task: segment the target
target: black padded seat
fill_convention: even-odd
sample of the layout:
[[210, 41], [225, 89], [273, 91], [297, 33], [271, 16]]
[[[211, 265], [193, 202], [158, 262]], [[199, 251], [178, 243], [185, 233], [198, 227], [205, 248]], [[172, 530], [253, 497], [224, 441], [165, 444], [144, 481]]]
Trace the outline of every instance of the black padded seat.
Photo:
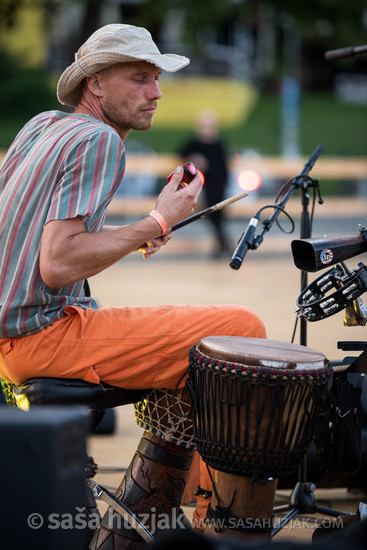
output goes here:
[[80, 379], [51, 378], [47, 377], [39, 377], [29, 379], [24, 383], [14, 388], [13, 391], [17, 399], [24, 396], [31, 405], [85, 405], [92, 409], [96, 409], [101, 410], [140, 401], [146, 394], [146, 390], [129, 390], [107, 384], [103, 382], [99, 384], [90, 383]]

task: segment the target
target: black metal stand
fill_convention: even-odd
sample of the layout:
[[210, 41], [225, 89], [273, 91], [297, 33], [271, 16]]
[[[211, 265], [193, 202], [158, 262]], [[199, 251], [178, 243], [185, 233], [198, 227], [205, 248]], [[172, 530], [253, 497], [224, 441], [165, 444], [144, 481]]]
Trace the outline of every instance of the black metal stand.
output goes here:
[[297, 515], [306, 513], [311, 514], [322, 513], [329, 516], [336, 517], [342, 515], [346, 515], [342, 512], [326, 507], [321, 506], [317, 504], [315, 496], [316, 485], [312, 482], [306, 482], [298, 481], [293, 490], [290, 497], [289, 504], [279, 506], [274, 508], [274, 512], [278, 512], [286, 510], [290, 510], [277, 524], [272, 531], [272, 537], [276, 534], [285, 526]]
[[[311, 514], [321, 513], [329, 516], [336, 517], [344, 514], [343, 512], [318, 505], [315, 496], [316, 484], [312, 482], [307, 482], [307, 454], [303, 459], [298, 469], [298, 480], [290, 496], [288, 504], [275, 507], [273, 512], [289, 511], [275, 526], [272, 531], [272, 537], [276, 534], [297, 515], [306, 513]], [[300, 227], [300, 239], [311, 238], [311, 226], [309, 212], [309, 195], [308, 188], [310, 184], [310, 180], [304, 179], [298, 184], [302, 191], [302, 211]], [[307, 344], [307, 320], [301, 317], [300, 324], [300, 344], [306, 346]], [[306, 271], [301, 271], [301, 292], [307, 287], [308, 281], [308, 275]], [[311, 185], [315, 185], [315, 180], [311, 180]]]
[[[277, 219], [281, 212], [287, 215], [294, 227], [293, 221], [287, 213], [284, 208], [289, 199], [295, 190], [302, 189], [302, 210], [300, 228], [300, 238], [305, 239], [311, 237], [311, 223], [309, 211], [309, 204], [310, 200], [309, 189], [311, 187], [318, 191], [319, 203], [323, 203], [319, 190], [319, 180], [313, 179], [308, 175], [318, 157], [322, 151], [322, 146], [318, 146], [309, 158], [300, 174], [288, 182], [290, 186], [285, 192], [282, 200], [277, 201], [275, 205], [266, 206], [260, 209], [251, 219], [247, 229], [240, 238], [229, 265], [233, 269], [239, 269], [248, 250], [256, 250], [262, 242], [265, 234]], [[288, 504], [280, 506], [274, 508], [274, 512], [289, 510], [289, 513], [272, 529], [272, 536], [279, 532], [292, 518], [301, 513], [321, 513], [336, 517], [345, 513], [317, 505], [314, 493], [316, 489], [315, 483], [307, 482], [307, 456], [305, 456], [298, 469], [298, 480], [291, 494]], [[263, 230], [259, 235], [254, 236], [261, 212], [266, 208], [275, 208], [269, 219], [263, 221]], [[305, 318], [300, 318], [300, 345], [307, 346], [307, 322]], [[307, 271], [301, 271], [301, 292], [307, 287]]]

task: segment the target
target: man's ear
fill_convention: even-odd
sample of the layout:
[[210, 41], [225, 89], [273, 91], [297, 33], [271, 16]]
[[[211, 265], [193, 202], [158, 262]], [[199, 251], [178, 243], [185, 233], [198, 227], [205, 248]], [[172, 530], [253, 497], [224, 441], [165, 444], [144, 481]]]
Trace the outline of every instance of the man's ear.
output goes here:
[[94, 74], [92, 75], [87, 77], [86, 80], [87, 86], [91, 93], [97, 97], [102, 97], [103, 95], [100, 85], [98, 74]]

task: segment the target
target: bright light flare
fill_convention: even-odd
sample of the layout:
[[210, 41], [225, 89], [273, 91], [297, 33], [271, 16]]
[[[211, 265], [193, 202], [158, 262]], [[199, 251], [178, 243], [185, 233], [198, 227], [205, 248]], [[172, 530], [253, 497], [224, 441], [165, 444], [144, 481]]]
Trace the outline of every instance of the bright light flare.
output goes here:
[[261, 185], [262, 181], [261, 182], [261, 177], [259, 173], [253, 170], [248, 169], [242, 171], [238, 174], [237, 181], [238, 185], [242, 190], [247, 191], [254, 191], [258, 189]]
[[204, 185], [205, 181], [205, 177], [202, 171], [201, 171], [197, 169], [197, 171], [201, 178], [202, 182], [202, 186]]

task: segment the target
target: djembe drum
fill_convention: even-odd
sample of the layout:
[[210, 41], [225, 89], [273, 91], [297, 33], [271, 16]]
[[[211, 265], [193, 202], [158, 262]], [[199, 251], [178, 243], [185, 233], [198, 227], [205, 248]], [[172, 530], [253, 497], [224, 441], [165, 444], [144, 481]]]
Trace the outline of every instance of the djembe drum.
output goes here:
[[325, 390], [332, 371], [322, 354], [304, 346], [256, 338], [217, 336], [202, 339], [199, 344], [190, 350], [188, 388], [191, 395], [194, 436], [199, 454], [210, 469], [213, 485], [213, 499], [208, 508], [206, 530], [252, 538], [270, 538], [273, 525], [273, 509], [277, 478], [295, 472], [310, 445], [321, 402], [320, 396]]
[[[148, 530], [154, 535], [159, 529], [179, 529], [191, 527], [190, 523], [184, 515], [180, 507], [181, 501], [195, 449], [190, 411], [190, 400], [186, 388], [175, 390], [152, 390], [147, 392], [146, 399], [134, 404], [136, 421], [145, 430], [137, 449], [115, 496], [132, 511]], [[90, 547], [94, 550], [116, 550], [140, 548], [143, 543], [141, 536], [128, 525], [109, 507], [101, 522], [101, 526], [95, 535]]]

